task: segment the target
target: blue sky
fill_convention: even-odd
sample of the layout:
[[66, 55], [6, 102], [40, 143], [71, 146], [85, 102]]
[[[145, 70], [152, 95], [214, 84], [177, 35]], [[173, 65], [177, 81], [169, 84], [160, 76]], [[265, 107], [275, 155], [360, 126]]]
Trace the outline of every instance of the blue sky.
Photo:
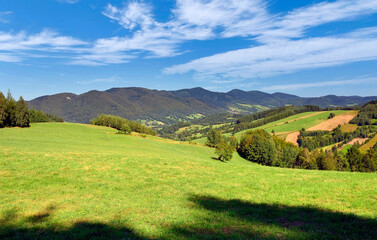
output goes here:
[[321, 96], [330, 94], [368, 96], [377, 94], [377, 0], [339, 0], [335, 1], [309, 0], [163, 0], [139, 1], [83, 0], [0, 0], [0, 91], [6, 93], [9, 88], [15, 97], [22, 95], [27, 100], [40, 96], [64, 92], [82, 93], [93, 89], [104, 90], [114, 87], [143, 87], [154, 89], [172, 90], [199, 86], [214, 91], [225, 92], [236, 88], [244, 90], [259, 90], [271, 93], [282, 92], [303, 96]]

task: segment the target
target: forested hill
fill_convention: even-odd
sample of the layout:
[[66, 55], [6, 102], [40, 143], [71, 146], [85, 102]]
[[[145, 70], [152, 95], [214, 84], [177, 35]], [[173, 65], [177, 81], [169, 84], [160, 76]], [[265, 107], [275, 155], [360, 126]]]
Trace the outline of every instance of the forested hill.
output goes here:
[[342, 106], [363, 104], [369, 101], [377, 99], [377, 97], [360, 97], [356, 96], [346, 97], [340, 97], [332, 95], [315, 98], [304, 98], [293, 95], [281, 93], [270, 94], [258, 91], [244, 91], [235, 89], [226, 93], [213, 92], [200, 88], [196, 88], [173, 91], [165, 91], [151, 90], [143, 88], [115, 88], [104, 91], [92, 91], [78, 95], [70, 93], [62, 93], [54, 95], [40, 97], [28, 102], [30, 108], [34, 108], [46, 112], [62, 117], [65, 121], [87, 123], [93, 118], [101, 114], [108, 114], [120, 116], [132, 120], [142, 119], [149, 120], [156, 120], [165, 123], [171, 123], [182, 120], [190, 119], [206, 115], [223, 112], [246, 113], [250, 113], [255, 112], [269, 108], [279, 107], [291, 104], [299, 106], [306, 105], [316, 105], [322, 107]]

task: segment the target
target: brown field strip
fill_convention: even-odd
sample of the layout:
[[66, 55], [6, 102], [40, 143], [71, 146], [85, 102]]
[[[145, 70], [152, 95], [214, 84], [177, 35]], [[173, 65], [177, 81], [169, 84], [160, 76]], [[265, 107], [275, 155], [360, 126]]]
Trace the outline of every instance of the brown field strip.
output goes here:
[[298, 141], [298, 137], [300, 134], [300, 132], [298, 131], [291, 133], [287, 135], [286, 140], [288, 142], [292, 143], [297, 146], [298, 146], [297, 139]]
[[327, 120], [326, 121], [319, 124], [308, 129], [307, 130], [307, 131], [311, 131], [324, 130], [330, 131], [337, 127], [338, 125], [342, 125], [349, 122], [350, 121], [357, 115], [357, 111], [349, 111], [345, 113], [334, 117], [334, 118]]

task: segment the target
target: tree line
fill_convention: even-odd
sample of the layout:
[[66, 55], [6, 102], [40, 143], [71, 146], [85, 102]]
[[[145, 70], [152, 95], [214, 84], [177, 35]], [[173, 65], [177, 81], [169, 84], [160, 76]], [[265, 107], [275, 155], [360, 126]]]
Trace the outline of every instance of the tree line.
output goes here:
[[365, 154], [361, 153], [357, 146], [352, 146], [345, 155], [338, 153], [336, 149], [325, 151], [316, 149], [311, 151], [307, 148], [301, 148], [269, 134], [263, 130], [257, 130], [253, 131], [249, 131], [242, 136], [237, 150], [241, 157], [253, 162], [268, 166], [309, 169], [324, 170], [351, 171], [356, 172], [373, 172], [377, 171], [377, 144]]
[[34, 110], [36, 109], [29, 110], [27, 104], [21, 96], [18, 101], [13, 98], [9, 90], [6, 98], [0, 90], [0, 128], [9, 127], [20, 127], [22, 128], [30, 126], [30, 123], [43, 122], [63, 122], [62, 118], [55, 116], [51, 114], [47, 114], [40, 111]]
[[357, 124], [358, 126], [369, 125], [373, 125], [371, 124], [377, 125], [377, 120], [376, 122], [377, 116], [377, 99], [376, 101], [372, 101], [367, 103], [362, 107], [358, 113], [358, 115], [353, 119], [352, 119], [350, 123]]
[[118, 130], [122, 133], [128, 134], [132, 132], [132, 131], [135, 132], [152, 135], [156, 135], [157, 134], [155, 131], [148, 127], [138, 122], [125, 119], [121, 117], [110, 115], [103, 114], [95, 118], [90, 121], [90, 124], [94, 125], [103, 126], [114, 128]]
[[328, 146], [337, 143], [341, 143], [345, 144], [355, 138], [371, 138], [377, 133], [377, 129], [373, 126], [366, 126], [358, 127], [355, 131], [351, 132], [342, 132], [341, 127], [342, 126], [338, 126], [338, 127], [331, 131], [305, 131], [305, 129], [301, 129], [297, 142], [300, 147], [304, 147], [310, 149], [308, 150], [313, 150], [317, 148]]
[[10, 92], [8, 91], [7, 97], [4, 96], [2, 92], [0, 92], [0, 128], [7, 127], [29, 127], [30, 125], [30, 117], [26, 102], [24, 100], [21, 96], [18, 101], [15, 101]]

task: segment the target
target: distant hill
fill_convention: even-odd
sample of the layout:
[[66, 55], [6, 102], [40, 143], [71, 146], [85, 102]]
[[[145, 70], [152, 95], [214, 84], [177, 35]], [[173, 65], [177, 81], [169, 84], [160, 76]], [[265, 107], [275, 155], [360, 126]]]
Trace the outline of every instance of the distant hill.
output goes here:
[[377, 96], [371, 97], [365, 97], [353, 96], [347, 97], [330, 95], [316, 98], [304, 98], [293, 95], [281, 93], [270, 94], [258, 91], [244, 91], [236, 89], [226, 93], [214, 92], [201, 88], [184, 89], [175, 91], [162, 91], [131, 87], [133, 88], [114, 88], [104, 91], [92, 91], [78, 95], [71, 93], [62, 93], [54, 95], [39, 97], [28, 102], [29, 107], [33, 108], [62, 117], [65, 121], [72, 122], [87, 123], [93, 118], [102, 113], [116, 115], [132, 120], [136, 120], [140, 119], [150, 121], [158, 121], [164, 123], [172, 123], [181, 120], [191, 119], [196, 116], [213, 114], [222, 112], [245, 113], [257, 112], [263, 109], [292, 105], [302, 106], [303, 105], [317, 105], [321, 107], [346, 106], [363, 104], [369, 101], [377, 99]]

